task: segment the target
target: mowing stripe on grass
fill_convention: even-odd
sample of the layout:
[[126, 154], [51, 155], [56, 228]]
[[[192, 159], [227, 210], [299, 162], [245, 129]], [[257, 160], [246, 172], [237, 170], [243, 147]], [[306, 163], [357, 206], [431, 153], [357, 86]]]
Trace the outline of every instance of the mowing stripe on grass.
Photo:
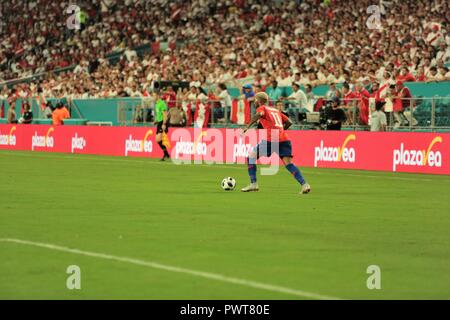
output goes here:
[[[369, 178], [382, 179], [402, 180], [407, 181], [432, 182], [450, 182], [450, 180], [441, 180], [437, 181], [427, 178], [416, 178], [391, 176], [381, 175], [359, 174], [340, 172], [311, 172], [309, 167], [304, 167], [303, 170], [306, 168], [307, 174], [318, 175], [327, 175], [348, 176]], [[125, 158], [127, 157], [108, 158], [105, 156], [94, 155], [90, 154], [75, 154], [79, 160], [91, 160], [101, 162], [114, 162], [123, 164], [132, 163], [139, 163], [149, 165], [177, 165], [171, 162], [164, 162], [144, 160]], [[27, 157], [35, 157], [51, 159], [70, 159], [74, 158], [74, 155], [68, 155], [64, 153], [52, 153], [50, 154], [42, 152], [41, 153], [37, 152], [31, 153], [32, 152], [20, 153], [20, 151], [2, 152], [7, 150], [0, 150], [0, 155], [5, 155], [10, 156], [15, 155]], [[238, 170], [243, 170], [243, 164], [238, 166], [234, 164], [223, 165], [219, 164], [208, 164], [202, 163], [200, 164], [196, 164], [204, 167], [217, 168], [224, 168]], [[379, 173], [387, 173], [381, 171]], [[327, 168], [319, 168], [322, 169], [329, 169]], [[97, 158], [93, 157], [97, 156]]]
[[230, 283], [267, 291], [276, 292], [306, 298], [324, 300], [340, 300], [339, 298], [323, 295], [305, 291], [293, 289], [285, 287], [268, 284], [216, 274], [207, 272], [199, 271], [147, 261], [136, 259], [86, 251], [50, 244], [10, 238], [0, 239], [0, 242], [5, 242], [31, 246], [69, 253], [92, 257], [101, 259], [117, 261], [167, 271], [191, 275], [198, 277]]

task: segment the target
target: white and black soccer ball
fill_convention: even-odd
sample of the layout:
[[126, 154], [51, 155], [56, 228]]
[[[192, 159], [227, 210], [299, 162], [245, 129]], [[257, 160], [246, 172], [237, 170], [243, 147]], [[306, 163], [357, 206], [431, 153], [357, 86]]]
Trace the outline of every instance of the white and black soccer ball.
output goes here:
[[221, 186], [223, 190], [227, 191], [231, 191], [235, 189], [236, 185], [236, 181], [235, 179], [231, 177], [227, 177], [222, 180]]

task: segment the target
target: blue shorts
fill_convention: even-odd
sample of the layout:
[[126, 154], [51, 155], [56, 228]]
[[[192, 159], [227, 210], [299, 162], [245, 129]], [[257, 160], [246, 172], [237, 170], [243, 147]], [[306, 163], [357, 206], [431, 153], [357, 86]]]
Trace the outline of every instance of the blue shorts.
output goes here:
[[273, 142], [263, 140], [258, 144], [257, 144], [253, 151], [257, 153], [257, 159], [262, 156], [265, 157], [270, 157], [274, 152], [278, 154], [280, 158], [287, 157], [293, 157], [292, 154], [292, 148], [291, 141]]

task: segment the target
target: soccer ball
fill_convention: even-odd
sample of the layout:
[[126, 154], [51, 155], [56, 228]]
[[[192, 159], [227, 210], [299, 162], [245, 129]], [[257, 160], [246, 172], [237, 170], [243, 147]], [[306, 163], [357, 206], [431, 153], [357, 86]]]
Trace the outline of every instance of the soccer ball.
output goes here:
[[236, 183], [235, 179], [231, 177], [228, 177], [223, 179], [221, 185], [223, 190], [228, 191], [234, 190]]

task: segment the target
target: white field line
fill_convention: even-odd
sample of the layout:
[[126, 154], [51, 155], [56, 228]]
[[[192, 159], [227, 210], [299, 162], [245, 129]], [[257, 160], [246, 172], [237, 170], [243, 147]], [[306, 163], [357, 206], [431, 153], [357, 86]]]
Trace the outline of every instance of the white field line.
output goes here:
[[80, 255], [126, 263], [172, 272], [190, 275], [192, 276], [229, 283], [262, 290], [286, 294], [304, 298], [324, 300], [341, 300], [338, 298], [314, 293], [280, 286], [262, 283], [238, 278], [230, 277], [218, 274], [200, 271], [184, 268], [162, 264], [155, 262], [147, 261], [125, 257], [116, 256], [112, 255], [87, 251], [50, 244], [10, 238], [2, 238], [0, 242], [12, 243], [43, 248], [51, 250], [58, 251]]
[[[437, 181], [427, 178], [416, 178], [374, 175], [366, 174], [358, 174], [339, 172], [308, 172], [308, 175], [329, 175], [348, 176], [368, 178], [383, 179], [426, 182], [435, 182]], [[114, 162], [126, 164], [129, 163], [140, 163], [148, 165], [177, 165], [170, 162], [158, 162], [138, 159], [121, 157], [113, 158], [94, 158], [95, 155], [84, 155], [81, 157], [77, 157], [77, 159], [84, 160], [90, 160], [102, 162]], [[53, 153], [50, 155], [39, 153], [21, 153], [17, 151], [5, 153], [0, 151], [0, 155], [13, 156], [15, 155], [27, 157], [53, 158], [60, 159], [73, 158], [73, 156], [60, 153]], [[215, 164], [204, 164], [196, 164], [204, 167], [217, 168], [222, 168], [238, 170], [242, 170], [242, 167], [238, 167], [231, 164], [227, 165]], [[450, 182], [450, 180], [440, 180], [437, 182]], [[189, 166], [194, 164], [185, 164]]]

